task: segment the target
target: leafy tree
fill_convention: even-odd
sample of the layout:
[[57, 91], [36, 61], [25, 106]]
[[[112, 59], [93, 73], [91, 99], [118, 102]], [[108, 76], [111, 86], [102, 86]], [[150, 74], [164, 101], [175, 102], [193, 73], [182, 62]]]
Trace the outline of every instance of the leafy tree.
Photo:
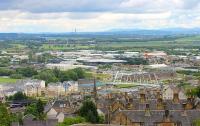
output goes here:
[[87, 121], [93, 123], [99, 123], [100, 119], [99, 121], [99, 118], [96, 106], [91, 100], [88, 100], [84, 101], [82, 106], [81, 107], [79, 111], [79, 115], [85, 118], [86, 120]]
[[20, 68], [16, 69], [16, 71], [17, 73], [22, 75], [26, 77], [32, 77], [33, 75], [37, 75], [38, 74], [36, 70], [34, 68], [30, 67], [26, 67], [24, 68]]
[[23, 77], [23, 75], [21, 74], [14, 74], [10, 75], [10, 78], [17, 79], [22, 79]]
[[65, 118], [63, 122], [64, 123], [59, 123], [58, 126], [70, 126], [74, 124], [77, 124], [86, 122], [85, 118], [79, 116], [77, 117], [73, 117]]
[[77, 73], [72, 70], [71, 70], [67, 71], [67, 72], [69, 76], [70, 80], [74, 80], [74, 81], [78, 80], [78, 76]]
[[43, 102], [39, 99], [36, 104], [36, 108], [38, 113], [39, 119], [42, 119], [44, 115], [43, 110], [44, 112], [44, 106]]
[[35, 102], [34, 104], [32, 104], [26, 107], [25, 111], [25, 115], [30, 114], [34, 115], [35, 117], [39, 117], [37, 116], [39, 115], [37, 109]]
[[191, 96], [196, 96], [200, 98], [200, 85], [199, 87], [189, 90], [186, 92], [186, 95]]
[[81, 68], [76, 68], [72, 70], [78, 75], [76, 76], [80, 79], [85, 78], [85, 71]]
[[38, 103], [34, 103], [26, 107], [25, 114], [26, 115], [27, 114], [31, 114], [35, 116], [37, 118], [35, 119], [43, 120], [45, 117], [45, 115], [43, 111], [44, 111], [44, 104], [43, 103], [40, 99], [36, 102]]
[[70, 80], [69, 75], [68, 73], [64, 72], [63, 72], [60, 77], [60, 81], [62, 82]]
[[24, 100], [28, 98], [25, 94], [21, 92], [19, 92], [15, 93], [12, 97], [11, 95], [8, 99], [11, 100]]
[[10, 116], [6, 108], [6, 106], [0, 103], [0, 125], [3, 126], [10, 126], [11, 120]]
[[1, 68], [0, 69], [0, 76], [9, 76], [14, 73], [14, 71], [9, 69]]
[[9, 66], [10, 62], [10, 59], [8, 58], [0, 58], [0, 67], [5, 67]]
[[34, 77], [38, 79], [44, 80], [48, 83], [52, 82], [56, 82], [61, 81], [61, 82], [66, 81], [73, 80], [75, 81], [81, 78], [85, 78], [86, 76], [86, 74], [84, 70], [80, 68], [73, 69], [65, 71], [60, 71], [60, 70], [56, 68], [52, 70], [48, 69], [42, 71], [37, 75]]
[[46, 83], [54, 82], [58, 82], [58, 79], [54, 74], [52, 70], [43, 70], [43, 71], [38, 74], [40, 75], [35, 76], [35, 78], [40, 79], [46, 81]]
[[81, 79], [86, 77], [86, 75], [85, 71], [81, 68], [74, 68], [76, 69], [72, 69], [67, 71], [63, 71], [60, 77], [60, 80], [61, 82], [71, 80], [77, 81], [75, 80]]
[[200, 99], [200, 88], [199, 86], [196, 90], [196, 94]]
[[11, 118], [11, 122], [19, 122], [20, 125], [24, 124], [23, 123], [23, 114], [21, 113], [12, 113], [10, 114]]
[[56, 68], [53, 69], [53, 71], [54, 75], [58, 78], [60, 78], [61, 74], [62, 74], [60, 70], [56, 67]]

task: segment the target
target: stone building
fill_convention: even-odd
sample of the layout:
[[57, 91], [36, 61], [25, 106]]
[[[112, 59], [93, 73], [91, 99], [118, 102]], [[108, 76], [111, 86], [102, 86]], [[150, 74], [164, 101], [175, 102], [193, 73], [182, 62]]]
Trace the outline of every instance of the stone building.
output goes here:
[[200, 111], [200, 100], [195, 100], [197, 99], [193, 97], [189, 97], [186, 99], [180, 99], [179, 97], [179, 93], [174, 92], [173, 97], [172, 99], [163, 99], [162, 94], [162, 92], [158, 90], [154, 92], [153, 96], [149, 96], [150, 94], [148, 91], [144, 90], [140, 90], [137, 95], [129, 93], [119, 94], [109, 94], [107, 97], [101, 98], [97, 101], [97, 107], [103, 112], [104, 112], [106, 123], [114, 124], [118, 125], [139, 126], [191, 126], [194, 120], [199, 119]]

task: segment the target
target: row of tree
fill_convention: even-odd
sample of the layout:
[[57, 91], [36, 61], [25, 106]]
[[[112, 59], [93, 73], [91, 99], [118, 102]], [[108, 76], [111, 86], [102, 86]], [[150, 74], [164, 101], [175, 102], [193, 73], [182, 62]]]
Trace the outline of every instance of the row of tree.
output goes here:
[[11, 78], [20, 79], [24, 77], [31, 77], [38, 74], [37, 70], [36, 70], [32, 67], [22, 67], [24, 68], [10, 69], [4, 68], [0, 68], [0, 76], [10, 76]]
[[65, 71], [60, 71], [60, 70], [56, 68], [52, 70], [48, 69], [42, 70], [39, 74], [34, 77], [34, 78], [39, 79], [46, 81], [46, 83], [55, 82], [62, 82], [72, 80], [77, 81], [79, 79], [85, 78], [86, 76], [86, 75], [85, 71], [81, 68], [77, 68]]
[[31, 78], [40, 79], [46, 81], [46, 83], [55, 82], [61, 82], [66, 81], [73, 80], [75, 81], [79, 79], [87, 77], [85, 71], [81, 68], [77, 68], [65, 71], [60, 71], [60, 70], [56, 68], [52, 70], [53, 69], [44, 69], [38, 72], [35, 68], [31, 67], [25, 67], [23, 68], [18, 68], [14, 70], [12, 69], [0, 68], [0, 76], [11, 76], [9, 77], [17, 79], [28, 78], [26, 77]]

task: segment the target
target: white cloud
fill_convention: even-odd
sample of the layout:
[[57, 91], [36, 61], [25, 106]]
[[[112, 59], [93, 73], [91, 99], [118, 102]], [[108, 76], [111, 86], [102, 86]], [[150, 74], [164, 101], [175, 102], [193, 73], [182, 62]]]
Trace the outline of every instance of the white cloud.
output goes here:
[[73, 0], [59, 0], [57, 1], [53, 0], [45, 1], [37, 0], [33, 1], [27, 0], [13, 0], [14, 1], [9, 3], [5, 0], [1, 0], [4, 2], [0, 6], [0, 32], [63, 32], [72, 31], [76, 27], [80, 31], [101, 31], [110, 29], [127, 28], [158, 28], [181, 27], [200, 27], [200, 9], [199, 0], [105, 0], [97, 0], [96, 3], [92, 0], [85, 0], [81, 1]]

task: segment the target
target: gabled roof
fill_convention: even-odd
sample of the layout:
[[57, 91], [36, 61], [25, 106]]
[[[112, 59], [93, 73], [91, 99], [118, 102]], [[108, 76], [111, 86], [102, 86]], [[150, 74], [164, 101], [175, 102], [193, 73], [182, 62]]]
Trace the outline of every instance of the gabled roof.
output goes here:
[[[150, 116], [145, 116], [145, 111], [143, 110], [121, 110], [120, 112], [126, 116], [127, 118], [133, 122], [144, 122], [145, 124], [145, 126], [150, 126], [157, 122], [162, 122], [164, 121], [165, 111], [163, 110], [154, 110], [150, 111]], [[186, 113], [187, 116], [183, 116], [183, 111], [179, 110], [170, 110], [169, 113], [169, 117], [171, 122], [178, 123], [176, 122], [181, 122], [182, 126], [190, 126], [192, 124], [193, 120], [195, 120], [199, 118], [200, 112], [199, 110], [187, 110]]]

